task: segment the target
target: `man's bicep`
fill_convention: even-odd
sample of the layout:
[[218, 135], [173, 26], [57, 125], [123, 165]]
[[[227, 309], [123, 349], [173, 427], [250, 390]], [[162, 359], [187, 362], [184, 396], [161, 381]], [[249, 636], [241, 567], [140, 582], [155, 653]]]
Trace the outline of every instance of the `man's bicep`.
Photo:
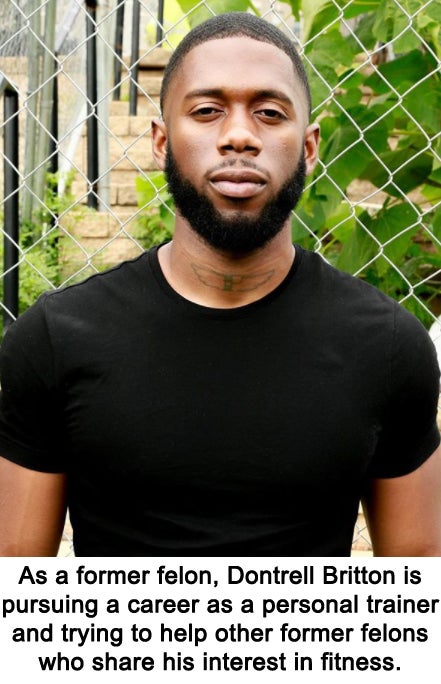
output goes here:
[[412, 472], [401, 477], [372, 479], [364, 498], [363, 505], [372, 541], [374, 556], [441, 556], [441, 448], [439, 447], [422, 465]]
[[52, 556], [57, 554], [62, 532], [66, 510], [65, 479], [64, 474], [40, 472], [25, 468], [0, 456], [0, 556]]
[[43, 297], [18, 318], [8, 329], [1, 345], [0, 354], [0, 454], [6, 458], [27, 468], [42, 472], [59, 473], [65, 471], [64, 454], [59, 447], [64, 438], [63, 432], [64, 422], [62, 409], [63, 401], [59, 388], [62, 383], [55, 371], [56, 357], [48, 330], [45, 314]]

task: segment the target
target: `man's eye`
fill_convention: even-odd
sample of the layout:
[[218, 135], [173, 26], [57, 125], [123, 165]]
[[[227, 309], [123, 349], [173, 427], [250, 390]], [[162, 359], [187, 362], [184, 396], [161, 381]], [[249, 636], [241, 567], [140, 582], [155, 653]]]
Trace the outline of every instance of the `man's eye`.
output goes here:
[[221, 112], [221, 110], [217, 108], [209, 106], [205, 106], [207, 107], [201, 107], [192, 112], [193, 116], [205, 117], [207, 118], [211, 116], [214, 116]]
[[258, 111], [257, 114], [258, 114], [267, 119], [278, 120], [282, 120], [286, 118], [284, 114], [278, 110], [266, 108]]

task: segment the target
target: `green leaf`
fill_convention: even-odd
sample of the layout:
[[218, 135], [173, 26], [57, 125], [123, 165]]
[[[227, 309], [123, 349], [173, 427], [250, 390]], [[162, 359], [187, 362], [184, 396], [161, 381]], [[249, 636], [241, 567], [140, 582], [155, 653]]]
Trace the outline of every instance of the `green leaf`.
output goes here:
[[359, 103], [362, 97], [362, 91], [358, 88], [351, 88], [344, 93], [338, 97], [338, 102], [343, 108], [347, 110], [353, 107]]
[[280, 0], [280, 1], [289, 5], [290, 5], [292, 13], [295, 19], [298, 21], [300, 20], [300, 16], [301, 0]]
[[341, 116], [337, 127], [329, 138], [325, 147], [321, 153], [321, 157], [330, 177], [342, 190], [346, 190], [349, 183], [360, 176], [372, 160], [372, 149], [377, 156], [388, 147], [387, 143], [388, 133], [385, 123], [381, 120], [377, 120], [377, 113], [362, 106], [356, 106], [348, 111], [348, 116], [345, 122], [345, 115]]
[[425, 131], [427, 135], [435, 134], [439, 134], [441, 126], [441, 82], [433, 77], [423, 81], [413, 88], [404, 96], [402, 106], [418, 123]]
[[[391, 40], [395, 53], [406, 52], [420, 46], [421, 42], [420, 33], [420, 29], [426, 24], [428, 12], [432, 6], [436, 6], [437, 2], [427, 2], [424, 0], [401, 0], [399, 4], [392, 0], [382, 0], [375, 15], [375, 21], [372, 28], [373, 34], [378, 41], [385, 43]], [[435, 11], [433, 18], [437, 17], [439, 13]], [[412, 27], [418, 29], [413, 32]]]
[[355, 31], [357, 37], [367, 51], [373, 50], [375, 46], [377, 41], [373, 33], [373, 27], [376, 17], [374, 12], [366, 15], [360, 18], [358, 25]]
[[374, 24], [373, 29], [375, 35], [380, 41], [384, 42], [393, 41], [392, 45], [395, 53], [407, 52], [420, 46], [421, 40], [417, 32], [413, 31], [411, 27], [415, 27], [416, 20], [411, 22], [410, 17], [418, 16], [423, 7], [426, 3], [422, 0], [401, 0], [400, 6], [396, 5], [395, 0], [384, 0], [381, 5], [377, 14], [377, 20]]
[[434, 213], [432, 224], [432, 230], [435, 236], [438, 240], [441, 240], [441, 206], [437, 208], [437, 209]]
[[233, 11], [246, 11], [253, 6], [250, 0], [209, 0], [206, 6], [195, 0], [177, 0], [191, 27], [193, 27], [213, 16], [213, 13], [217, 15]]
[[389, 149], [388, 138], [389, 134], [389, 130], [384, 114], [387, 110], [387, 107], [383, 105], [377, 105], [368, 108], [362, 105], [358, 105], [347, 110], [348, 114], [353, 123], [361, 133], [363, 140], [362, 144], [366, 144], [372, 149], [374, 154], [378, 155], [383, 152]]
[[344, 39], [338, 28], [327, 31], [327, 33], [322, 35], [309, 45], [306, 51], [310, 60], [317, 70], [322, 66], [332, 66], [335, 72], [339, 66], [347, 67], [351, 64], [354, 54], [349, 45], [348, 41]]
[[[368, 180], [377, 187], [381, 188], [392, 196], [402, 198], [403, 194], [406, 194], [420, 185], [427, 179], [431, 172], [432, 168], [432, 158], [431, 154], [425, 151], [418, 152], [417, 146], [410, 146], [403, 149], [399, 149], [378, 155], [385, 166], [384, 167], [377, 161], [372, 161], [361, 175], [362, 178]], [[391, 175], [392, 177], [392, 182], [388, 182]]]
[[[350, 48], [348, 41], [343, 38], [339, 30], [335, 29], [330, 31], [316, 39], [307, 47], [306, 52], [308, 59], [306, 63], [306, 68], [311, 88], [313, 107], [316, 107], [322, 103], [327, 101], [331, 95], [334, 87], [338, 85], [339, 79], [339, 74], [343, 69], [347, 69], [348, 65], [352, 64], [354, 54]], [[314, 69], [309, 65], [314, 64]]]
[[332, 155], [327, 165], [327, 171], [329, 175], [339, 187], [343, 190], [356, 178], [358, 178], [369, 163], [372, 157], [370, 150], [365, 145], [358, 132], [352, 128], [347, 127], [339, 132], [336, 142], [336, 146], [342, 146], [334, 160]]
[[313, 110], [324, 104], [326, 105], [332, 93], [333, 88], [338, 84], [338, 77], [334, 69], [328, 66], [321, 66], [318, 73], [310, 67], [308, 63], [306, 63], [306, 70], [310, 86]]
[[167, 206], [161, 205], [160, 210], [160, 215], [164, 229], [165, 233], [172, 236], [173, 232], [175, 223], [175, 218], [173, 213], [171, 209]]
[[396, 59], [381, 65], [377, 68], [376, 72], [366, 79], [366, 86], [370, 87], [376, 93], [384, 93], [388, 92], [392, 89], [402, 93], [408, 90], [409, 86], [419, 82], [428, 72], [428, 65], [422, 53], [418, 50], [412, 50], [411, 52]]
[[[395, 266], [399, 267], [403, 260], [404, 256], [408, 250], [413, 238], [419, 229], [419, 217], [417, 212], [410, 203], [405, 202], [385, 210], [381, 210], [376, 216], [370, 227], [371, 232], [375, 235], [381, 244], [384, 245], [383, 253]], [[387, 259], [383, 259], [376, 262], [377, 271], [380, 277], [384, 276], [391, 266]]]
[[441, 202], [441, 167], [436, 168], [438, 169], [434, 169], [428, 178], [427, 183], [422, 186], [421, 191], [424, 197], [434, 204]]
[[336, 182], [332, 182], [330, 173], [326, 173], [328, 174], [318, 179], [311, 188], [311, 197], [315, 202], [319, 202], [322, 206], [322, 212], [328, 215], [335, 211], [335, 210], [344, 197], [344, 192]]
[[138, 206], [141, 208], [145, 207], [155, 200], [159, 192], [163, 189], [166, 184], [165, 175], [161, 172], [155, 172], [146, 176], [138, 176], [135, 181]]
[[305, 42], [321, 32], [324, 28], [329, 27], [340, 18], [342, 14], [341, 9], [344, 8], [344, 14], [345, 20], [353, 18], [376, 10], [380, 4], [380, 0], [353, 0], [349, 3], [344, 0], [335, 1], [319, 0], [304, 0], [302, 3], [303, 27], [303, 34]]
[[[373, 257], [377, 249], [377, 244], [361, 225], [357, 224], [350, 238], [345, 242], [336, 262], [336, 266], [342, 270], [354, 274], [360, 271]], [[370, 223], [370, 219], [369, 214], [365, 213], [360, 217], [360, 221], [365, 225]]]
[[404, 31], [393, 40], [393, 48], [395, 53], [401, 53], [408, 52], [414, 49], [418, 49], [421, 44], [421, 39], [419, 35], [415, 33], [409, 25], [409, 20], [404, 14], [400, 19], [395, 22], [395, 31], [398, 35], [399, 31]]
[[394, 20], [397, 8], [393, 4], [392, 0], [382, 0], [375, 15], [375, 21], [372, 28], [373, 34], [378, 41], [385, 43], [389, 41], [393, 36]]
[[434, 204], [441, 202], [441, 185], [423, 184], [420, 189], [421, 194], [430, 202]]
[[295, 218], [292, 223], [291, 238], [293, 243], [299, 244], [305, 248], [313, 250], [315, 245], [317, 244], [317, 240], [314, 234], [298, 221]]
[[441, 136], [438, 136], [437, 140], [435, 141], [433, 145], [434, 157], [434, 162], [433, 166], [434, 170], [440, 168], [441, 168]]
[[344, 201], [326, 218], [326, 230], [332, 233], [332, 238], [344, 245], [351, 237], [356, 226], [356, 217], [353, 209], [348, 202]]
[[436, 2], [431, 2], [427, 4], [424, 8], [424, 12], [429, 18], [433, 19], [436, 23], [441, 24], [441, 3], [434, 1]]
[[332, 3], [329, 3], [328, 0], [306, 0], [302, 2], [303, 32], [303, 38], [306, 43], [310, 38], [310, 33], [315, 20], [318, 27], [314, 26], [316, 32], [320, 31], [320, 22], [316, 17], [321, 17], [324, 23], [321, 24], [321, 27], [329, 25], [330, 22], [325, 15], [323, 19], [320, 14], [327, 15], [323, 8], [329, 7], [333, 13], [338, 15], [338, 10], [332, 7]]
[[246, 12], [251, 6], [250, 0], [208, 0], [207, 4], [212, 11], [216, 15], [234, 11], [239, 12]]
[[205, 6], [202, 6], [195, 9], [195, 6], [200, 4], [194, 0], [176, 0], [186, 18], [191, 28], [192, 28], [212, 16]]
[[297, 230], [302, 236], [305, 231], [305, 225], [307, 230], [319, 236], [326, 222], [326, 217], [325, 210], [329, 209], [329, 205], [321, 201], [317, 201], [312, 194], [307, 192], [303, 196], [299, 206], [295, 209], [292, 225], [293, 234], [295, 235]]
[[[331, 116], [324, 116], [320, 121], [320, 135], [321, 147], [324, 147], [325, 144], [330, 138], [334, 133], [336, 129], [340, 124], [339, 120], [335, 117]], [[322, 153], [319, 154], [322, 156]]]
[[345, 90], [360, 88], [360, 86], [364, 85], [365, 77], [360, 71], [359, 69], [351, 69], [341, 75], [340, 80], [341, 87]]

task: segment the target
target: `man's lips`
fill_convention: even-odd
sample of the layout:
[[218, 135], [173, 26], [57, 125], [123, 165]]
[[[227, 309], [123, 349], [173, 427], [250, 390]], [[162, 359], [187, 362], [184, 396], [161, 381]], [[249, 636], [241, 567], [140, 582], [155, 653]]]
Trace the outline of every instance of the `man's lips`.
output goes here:
[[233, 198], [246, 199], [250, 198], [260, 193], [265, 186], [267, 181], [264, 175], [256, 171], [245, 169], [223, 169], [214, 173], [209, 176], [209, 181], [218, 193], [224, 196]]

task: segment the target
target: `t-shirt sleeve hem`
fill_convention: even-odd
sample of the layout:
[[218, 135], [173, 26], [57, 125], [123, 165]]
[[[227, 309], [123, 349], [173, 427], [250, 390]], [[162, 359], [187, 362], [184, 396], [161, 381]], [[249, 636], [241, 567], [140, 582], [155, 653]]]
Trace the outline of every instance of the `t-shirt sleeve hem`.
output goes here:
[[441, 440], [440, 432], [436, 424], [433, 424], [425, 436], [420, 442], [417, 449], [413, 452], [412, 457], [403, 460], [394, 467], [382, 471], [378, 469], [372, 473], [371, 477], [375, 479], [386, 478], [384, 479], [399, 477], [407, 475], [415, 471], [433, 454], [440, 444]]
[[28, 469], [43, 473], [60, 474], [66, 472], [63, 468], [44, 458], [42, 454], [30, 451], [23, 446], [12, 443], [3, 439], [0, 443], [0, 456], [13, 463]]

